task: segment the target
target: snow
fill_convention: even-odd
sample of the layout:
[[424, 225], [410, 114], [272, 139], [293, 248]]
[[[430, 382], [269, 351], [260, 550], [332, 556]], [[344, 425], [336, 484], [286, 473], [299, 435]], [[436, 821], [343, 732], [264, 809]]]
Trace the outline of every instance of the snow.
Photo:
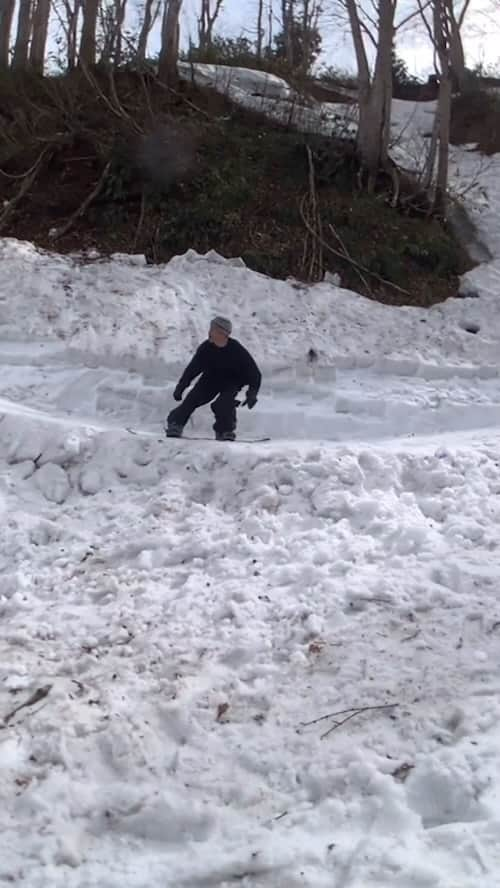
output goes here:
[[[463, 291], [477, 293], [425, 310], [380, 306], [327, 281], [312, 287], [271, 280], [247, 270], [241, 261], [189, 253], [163, 266], [147, 266], [141, 257], [60, 257], [10, 239], [0, 240], [0, 515], [0, 880], [36, 888], [199, 887], [282, 888], [496, 888], [500, 869], [499, 656], [500, 389], [499, 242], [500, 179], [484, 169], [466, 198], [492, 259], [465, 277]], [[237, 337], [250, 347], [266, 371], [257, 409], [241, 412], [240, 434], [271, 434], [271, 442], [259, 445], [166, 440], [161, 429], [177, 376], [216, 311], [230, 313]], [[209, 411], [199, 411], [189, 432], [210, 434]], [[471, 154], [455, 152], [460, 171], [472, 169]], [[398, 114], [417, 117], [401, 104]]]
[[212, 87], [223, 93], [235, 86], [242, 93], [248, 93], [270, 99], [281, 99], [286, 100], [295, 94], [293, 90], [285, 80], [267, 72], [237, 67], [196, 63], [178, 62], [179, 74], [186, 80], [194, 79], [195, 83], [202, 87]]
[[333, 132], [350, 138], [355, 132], [356, 113], [351, 105], [338, 105], [330, 103], [321, 103], [296, 91], [283, 79], [275, 75], [244, 68], [205, 64], [180, 62], [178, 68], [180, 79], [191, 81], [202, 87], [210, 87], [229, 98], [232, 102], [243, 107], [263, 114], [281, 123], [295, 127], [303, 132], [318, 133], [330, 136]]

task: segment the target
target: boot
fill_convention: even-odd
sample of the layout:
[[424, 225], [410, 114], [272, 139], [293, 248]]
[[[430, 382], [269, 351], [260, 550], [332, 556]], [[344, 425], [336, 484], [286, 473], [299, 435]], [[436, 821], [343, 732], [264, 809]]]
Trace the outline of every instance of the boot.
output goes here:
[[169, 438], [181, 438], [183, 434], [183, 426], [180, 425], [173, 422], [169, 422], [167, 426], [166, 431], [166, 436]]
[[227, 431], [221, 433], [217, 431], [215, 436], [217, 441], [223, 441], [230, 442], [235, 441], [236, 437], [235, 432], [231, 431]]

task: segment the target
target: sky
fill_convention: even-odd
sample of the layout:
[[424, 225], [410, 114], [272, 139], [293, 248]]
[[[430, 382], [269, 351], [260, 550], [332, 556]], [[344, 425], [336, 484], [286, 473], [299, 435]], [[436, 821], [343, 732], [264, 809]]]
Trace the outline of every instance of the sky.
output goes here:
[[[496, 0], [471, 0], [467, 21], [467, 27], [464, 26], [464, 41], [468, 63], [471, 68], [479, 61], [486, 65], [500, 66], [500, 2], [498, 6], [498, 25], [494, 25], [494, 19], [490, 12]], [[420, 76], [425, 76], [433, 71], [432, 51], [428, 44], [428, 39], [422, 27], [418, 29], [413, 22], [398, 39], [398, 51], [407, 63], [410, 73]], [[355, 61], [351, 41], [347, 32], [341, 30], [325, 17], [322, 27], [324, 52], [320, 62], [344, 69], [355, 70]], [[255, 20], [256, 0], [225, 0], [219, 23], [218, 30], [228, 36], [245, 34], [253, 38], [255, 31]], [[185, 0], [183, 15], [183, 26], [184, 38], [196, 36], [196, 12], [199, 7], [199, 0]]]

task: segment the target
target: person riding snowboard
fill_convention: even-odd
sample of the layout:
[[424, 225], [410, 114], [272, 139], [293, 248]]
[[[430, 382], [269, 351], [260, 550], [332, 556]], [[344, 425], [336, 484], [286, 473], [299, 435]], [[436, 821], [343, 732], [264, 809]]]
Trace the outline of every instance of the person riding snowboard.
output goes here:
[[236, 340], [231, 338], [232, 328], [231, 320], [218, 316], [211, 321], [208, 338], [197, 350], [193, 358], [186, 368], [173, 394], [174, 399], [178, 402], [182, 401], [185, 390], [196, 377], [200, 377], [181, 405], [170, 412], [167, 418], [167, 437], [182, 437], [184, 427], [194, 411], [200, 406], [213, 402], [211, 408], [215, 416], [214, 431], [217, 440], [230, 441], [235, 440], [237, 419], [236, 408], [240, 403], [235, 398], [242, 387], [248, 386], [245, 403], [250, 410], [255, 406], [261, 383], [261, 373], [250, 353]]

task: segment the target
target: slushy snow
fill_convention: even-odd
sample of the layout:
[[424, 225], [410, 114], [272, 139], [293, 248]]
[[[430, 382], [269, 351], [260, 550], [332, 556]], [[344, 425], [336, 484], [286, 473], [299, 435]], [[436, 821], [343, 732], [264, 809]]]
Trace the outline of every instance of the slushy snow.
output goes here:
[[[500, 446], [499, 179], [484, 173], [485, 203], [472, 189], [467, 200], [492, 259], [463, 278], [463, 297], [428, 310], [385, 307], [327, 282], [313, 286], [271, 280], [247, 270], [241, 261], [190, 253], [163, 266], [147, 266], [141, 256], [105, 259], [49, 255], [12, 239], [0, 240], [0, 511], [0, 881], [37, 888], [171, 888], [305, 888], [496, 888], [500, 883], [500, 567]], [[216, 311], [231, 314], [236, 334], [253, 352], [265, 372], [257, 410], [240, 412], [241, 435], [271, 435], [271, 443], [257, 444], [165, 440], [162, 427], [178, 375]], [[210, 411], [198, 412], [189, 430], [192, 435], [210, 435]]]

